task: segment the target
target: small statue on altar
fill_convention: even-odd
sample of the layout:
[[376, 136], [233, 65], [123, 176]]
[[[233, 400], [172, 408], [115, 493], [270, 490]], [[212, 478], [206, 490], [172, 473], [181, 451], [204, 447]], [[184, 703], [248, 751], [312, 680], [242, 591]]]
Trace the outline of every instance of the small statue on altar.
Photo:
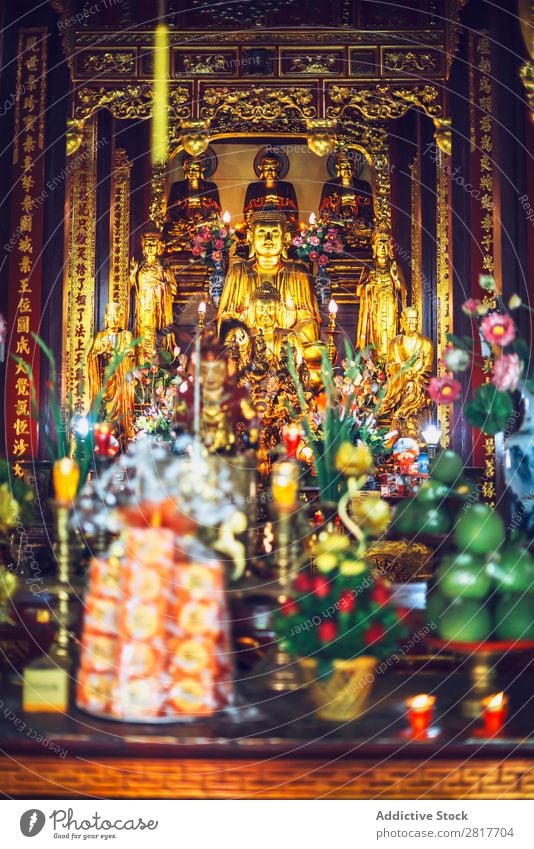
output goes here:
[[[154, 357], [160, 344], [160, 335], [162, 330], [173, 325], [173, 302], [177, 292], [177, 283], [171, 267], [161, 258], [164, 248], [161, 234], [155, 227], [149, 226], [144, 231], [141, 238], [143, 257], [142, 263], [132, 262], [130, 270], [130, 282], [135, 291], [135, 336], [141, 340], [138, 344], [138, 362], [143, 365]], [[163, 346], [172, 351], [174, 347], [174, 338], [171, 333], [163, 337]]]
[[431, 374], [434, 358], [434, 349], [431, 340], [418, 331], [418, 310], [414, 307], [406, 307], [401, 314], [402, 333], [396, 336], [389, 344], [386, 366], [389, 381], [387, 391], [380, 408], [379, 417], [399, 431], [399, 435], [419, 437], [422, 416], [430, 401], [426, 390]]
[[247, 188], [243, 211], [246, 223], [250, 225], [254, 213], [265, 208], [273, 208], [286, 215], [288, 229], [292, 230], [297, 225], [299, 217], [298, 202], [293, 184], [280, 179], [283, 161], [277, 151], [266, 149], [255, 165], [259, 180], [250, 184]]
[[167, 210], [165, 228], [165, 240], [167, 244], [167, 250], [171, 253], [182, 250], [189, 241], [196, 226], [202, 222], [219, 216], [221, 212], [221, 206], [218, 189], [216, 184], [205, 179], [205, 162], [203, 158], [185, 157], [183, 164], [185, 179], [173, 183], [170, 189], [167, 205]]
[[356, 176], [356, 160], [345, 152], [336, 156], [335, 167], [336, 178], [324, 184], [319, 208], [322, 220], [331, 223], [341, 223], [343, 227], [343, 240], [348, 247], [359, 248], [368, 246], [371, 236], [374, 219], [372, 190], [370, 184]]
[[388, 230], [381, 226], [373, 233], [372, 242], [374, 265], [365, 282], [358, 287], [359, 307], [356, 347], [362, 349], [372, 345], [379, 361], [387, 360], [389, 342], [398, 333], [399, 301], [404, 307], [406, 298], [406, 291], [403, 276], [394, 258], [392, 240]]
[[102, 390], [108, 369], [116, 355], [126, 353], [120, 365], [107, 380], [102, 400], [102, 413], [109, 424], [117, 428], [122, 444], [135, 435], [133, 424], [134, 402], [134, 384], [129, 374], [135, 367], [135, 352], [132, 346], [133, 338], [131, 332], [124, 329], [122, 312], [119, 304], [112, 302], [106, 305], [104, 317], [104, 329], [96, 334], [88, 353], [88, 375], [91, 404], [92, 406]]
[[[211, 334], [203, 339], [201, 350], [200, 369], [201, 403], [200, 414], [200, 436], [203, 443], [210, 453], [235, 453], [257, 445], [259, 436], [257, 416], [246, 387], [237, 385], [236, 380], [229, 375], [224, 349]], [[180, 390], [174, 415], [174, 423], [178, 430], [192, 431], [194, 423], [194, 384], [190, 381], [184, 391]]]
[[[254, 214], [251, 221], [251, 236], [254, 255], [251, 259], [235, 262], [230, 268], [226, 278], [217, 316], [219, 331], [225, 319], [237, 319], [254, 331], [257, 325], [257, 293], [268, 284], [280, 299], [276, 301], [276, 325], [279, 330], [291, 333], [295, 343], [301, 346], [316, 341], [319, 337], [320, 313], [310, 278], [302, 264], [282, 257], [287, 225], [287, 217], [278, 211], [264, 210]], [[271, 307], [260, 309], [261, 320], [265, 321]]]

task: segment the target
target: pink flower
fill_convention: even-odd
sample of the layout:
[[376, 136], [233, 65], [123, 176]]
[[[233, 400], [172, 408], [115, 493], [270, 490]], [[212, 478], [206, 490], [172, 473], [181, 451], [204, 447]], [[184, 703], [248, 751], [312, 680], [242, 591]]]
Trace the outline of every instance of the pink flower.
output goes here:
[[211, 255], [212, 261], [217, 262], [222, 261], [223, 257], [222, 253], [219, 251], [213, 251]]
[[3, 315], [1, 313], [0, 315], [0, 344], [4, 343], [5, 341], [7, 330], [7, 323]]
[[337, 241], [335, 244], [335, 252], [339, 254], [343, 253], [343, 244], [341, 241]]
[[199, 244], [195, 244], [192, 249], [192, 254], [197, 257], [201, 255], [203, 251], [202, 252], [202, 248]]
[[334, 245], [331, 242], [327, 241], [324, 243], [323, 250], [327, 253], [332, 253], [334, 249]]
[[328, 237], [333, 240], [335, 240], [338, 236], [338, 232], [335, 227], [334, 229], [332, 227], [328, 229]]
[[461, 391], [461, 384], [453, 378], [449, 376], [432, 377], [429, 384], [428, 392], [432, 400], [438, 404], [448, 404], [454, 402], [458, 397]]
[[310, 244], [314, 246], [316, 246], [320, 245], [320, 239], [316, 236], [311, 236], [309, 239]]
[[209, 240], [211, 237], [211, 231], [206, 227], [205, 227], [201, 229], [200, 234], [201, 238], [205, 241]]
[[329, 259], [326, 255], [322, 254], [322, 255], [318, 256], [317, 262], [319, 266], [323, 267], [327, 265], [329, 263]]
[[219, 231], [219, 237], [222, 239], [226, 238], [228, 234], [228, 232], [227, 228], [221, 228]]
[[504, 315], [494, 312], [484, 318], [481, 324], [481, 330], [484, 337], [489, 344], [496, 344], [503, 347], [514, 341], [516, 337], [516, 330], [514, 321], [508, 315]]
[[516, 389], [522, 372], [522, 364], [517, 354], [503, 355], [495, 360], [493, 373], [492, 382], [497, 389], [501, 391], [512, 391]]
[[319, 257], [319, 255], [317, 251], [311, 251], [309, 257], [312, 262], [317, 261]]
[[481, 303], [481, 299], [469, 298], [462, 306], [462, 311], [466, 314], [472, 316], [476, 315], [478, 307]]
[[196, 234], [193, 238], [193, 243], [197, 245], [202, 243], [202, 237], [198, 234]]
[[292, 242], [295, 247], [299, 247], [303, 244], [303, 240], [302, 238], [297, 236], [297, 237], [294, 238]]
[[220, 251], [224, 250], [225, 245], [224, 240], [220, 239], [216, 239], [214, 242], [214, 246], [215, 250]]

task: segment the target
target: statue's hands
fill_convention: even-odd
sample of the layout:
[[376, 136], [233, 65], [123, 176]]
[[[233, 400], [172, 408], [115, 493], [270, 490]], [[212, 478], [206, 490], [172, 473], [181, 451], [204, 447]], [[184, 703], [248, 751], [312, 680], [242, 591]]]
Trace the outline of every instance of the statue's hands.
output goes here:
[[133, 283], [134, 282], [139, 268], [139, 263], [136, 259], [132, 258], [130, 261], [130, 279]]

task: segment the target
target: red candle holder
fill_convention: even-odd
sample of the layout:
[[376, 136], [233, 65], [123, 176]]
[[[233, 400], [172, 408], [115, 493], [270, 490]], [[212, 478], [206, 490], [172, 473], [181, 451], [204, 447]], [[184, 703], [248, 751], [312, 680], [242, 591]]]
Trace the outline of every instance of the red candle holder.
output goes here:
[[298, 449], [302, 440], [302, 434], [300, 426], [296, 424], [291, 424], [284, 427], [282, 435], [284, 445], [288, 459], [295, 459], [297, 454]]
[[501, 732], [506, 721], [508, 709], [508, 700], [504, 693], [500, 692], [491, 696], [489, 696], [481, 700], [483, 724], [484, 723], [482, 731], [485, 736], [494, 736]]
[[107, 456], [110, 447], [112, 432], [110, 425], [104, 422], [94, 426], [94, 438], [95, 452], [101, 456]]
[[406, 702], [407, 714], [412, 738], [425, 737], [427, 736], [433, 717], [434, 707], [436, 698], [427, 694], [419, 694]]

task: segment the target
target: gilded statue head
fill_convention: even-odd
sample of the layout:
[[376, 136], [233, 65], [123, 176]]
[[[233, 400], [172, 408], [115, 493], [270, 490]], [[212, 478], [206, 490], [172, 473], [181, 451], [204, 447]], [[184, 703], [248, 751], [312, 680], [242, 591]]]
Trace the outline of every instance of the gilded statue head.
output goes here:
[[121, 330], [123, 323], [122, 311], [120, 305], [115, 302], [111, 302], [106, 305], [104, 316], [104, 325], [106, 329], [113, 333], [117, 333]]
[[354, 175], [354, 163], [352, 159], [346, 154], [340, 154], [336, 160], [335, 169], [337, 177], [343, 179], [348, 179], [352, 180]]
[[183, 163], [183, 168], [185, 177], [188, 181], [193, 182], [204, 179], [205, 167], [205, 163], [199, 158], [186, 158]]
[[267, 154], [260, 160], [259, 167], [261, 178], [266, 181], [278, 181], [281, 170], [281, 163], [277, 157], [269, 154]]
[[254, 254], [260, 258], [270, 259], [280, 256], [284, 248], [287, 223], [287, 217], [282, 213], [272, 212], [263, 210], [256, 213], [252, 216], [251, 223], [251, 239]]
[[164, 250], [164, 245], [161, 233], [154, 225], [148, 225], [143, 232], [141, 236], [141, 244], [144, 257], [149, 262], [155, 262], [157, 258]]
[[403, 309], [401, 316], [401, 327], [405, 335], [412, 335], [418, 331], [418, 322], [419, 316], [417, 308], [412, 306], [410, 306]]
[[281, 301], [280, 293], [270, 282], [265, 282], [251, 294], [251, 300], [254, 305], [255, 324], [263, 329], [272, 330], [277, 324], [277, 317], [278, 305]]
[[372, 238], [372, 244], [373, 256], [379, 266], [386, 265], [388, 260], [393, 260], [394, 258], [393, 247], [390, 232], [384, 227], [380, 225], [374, 232]]

